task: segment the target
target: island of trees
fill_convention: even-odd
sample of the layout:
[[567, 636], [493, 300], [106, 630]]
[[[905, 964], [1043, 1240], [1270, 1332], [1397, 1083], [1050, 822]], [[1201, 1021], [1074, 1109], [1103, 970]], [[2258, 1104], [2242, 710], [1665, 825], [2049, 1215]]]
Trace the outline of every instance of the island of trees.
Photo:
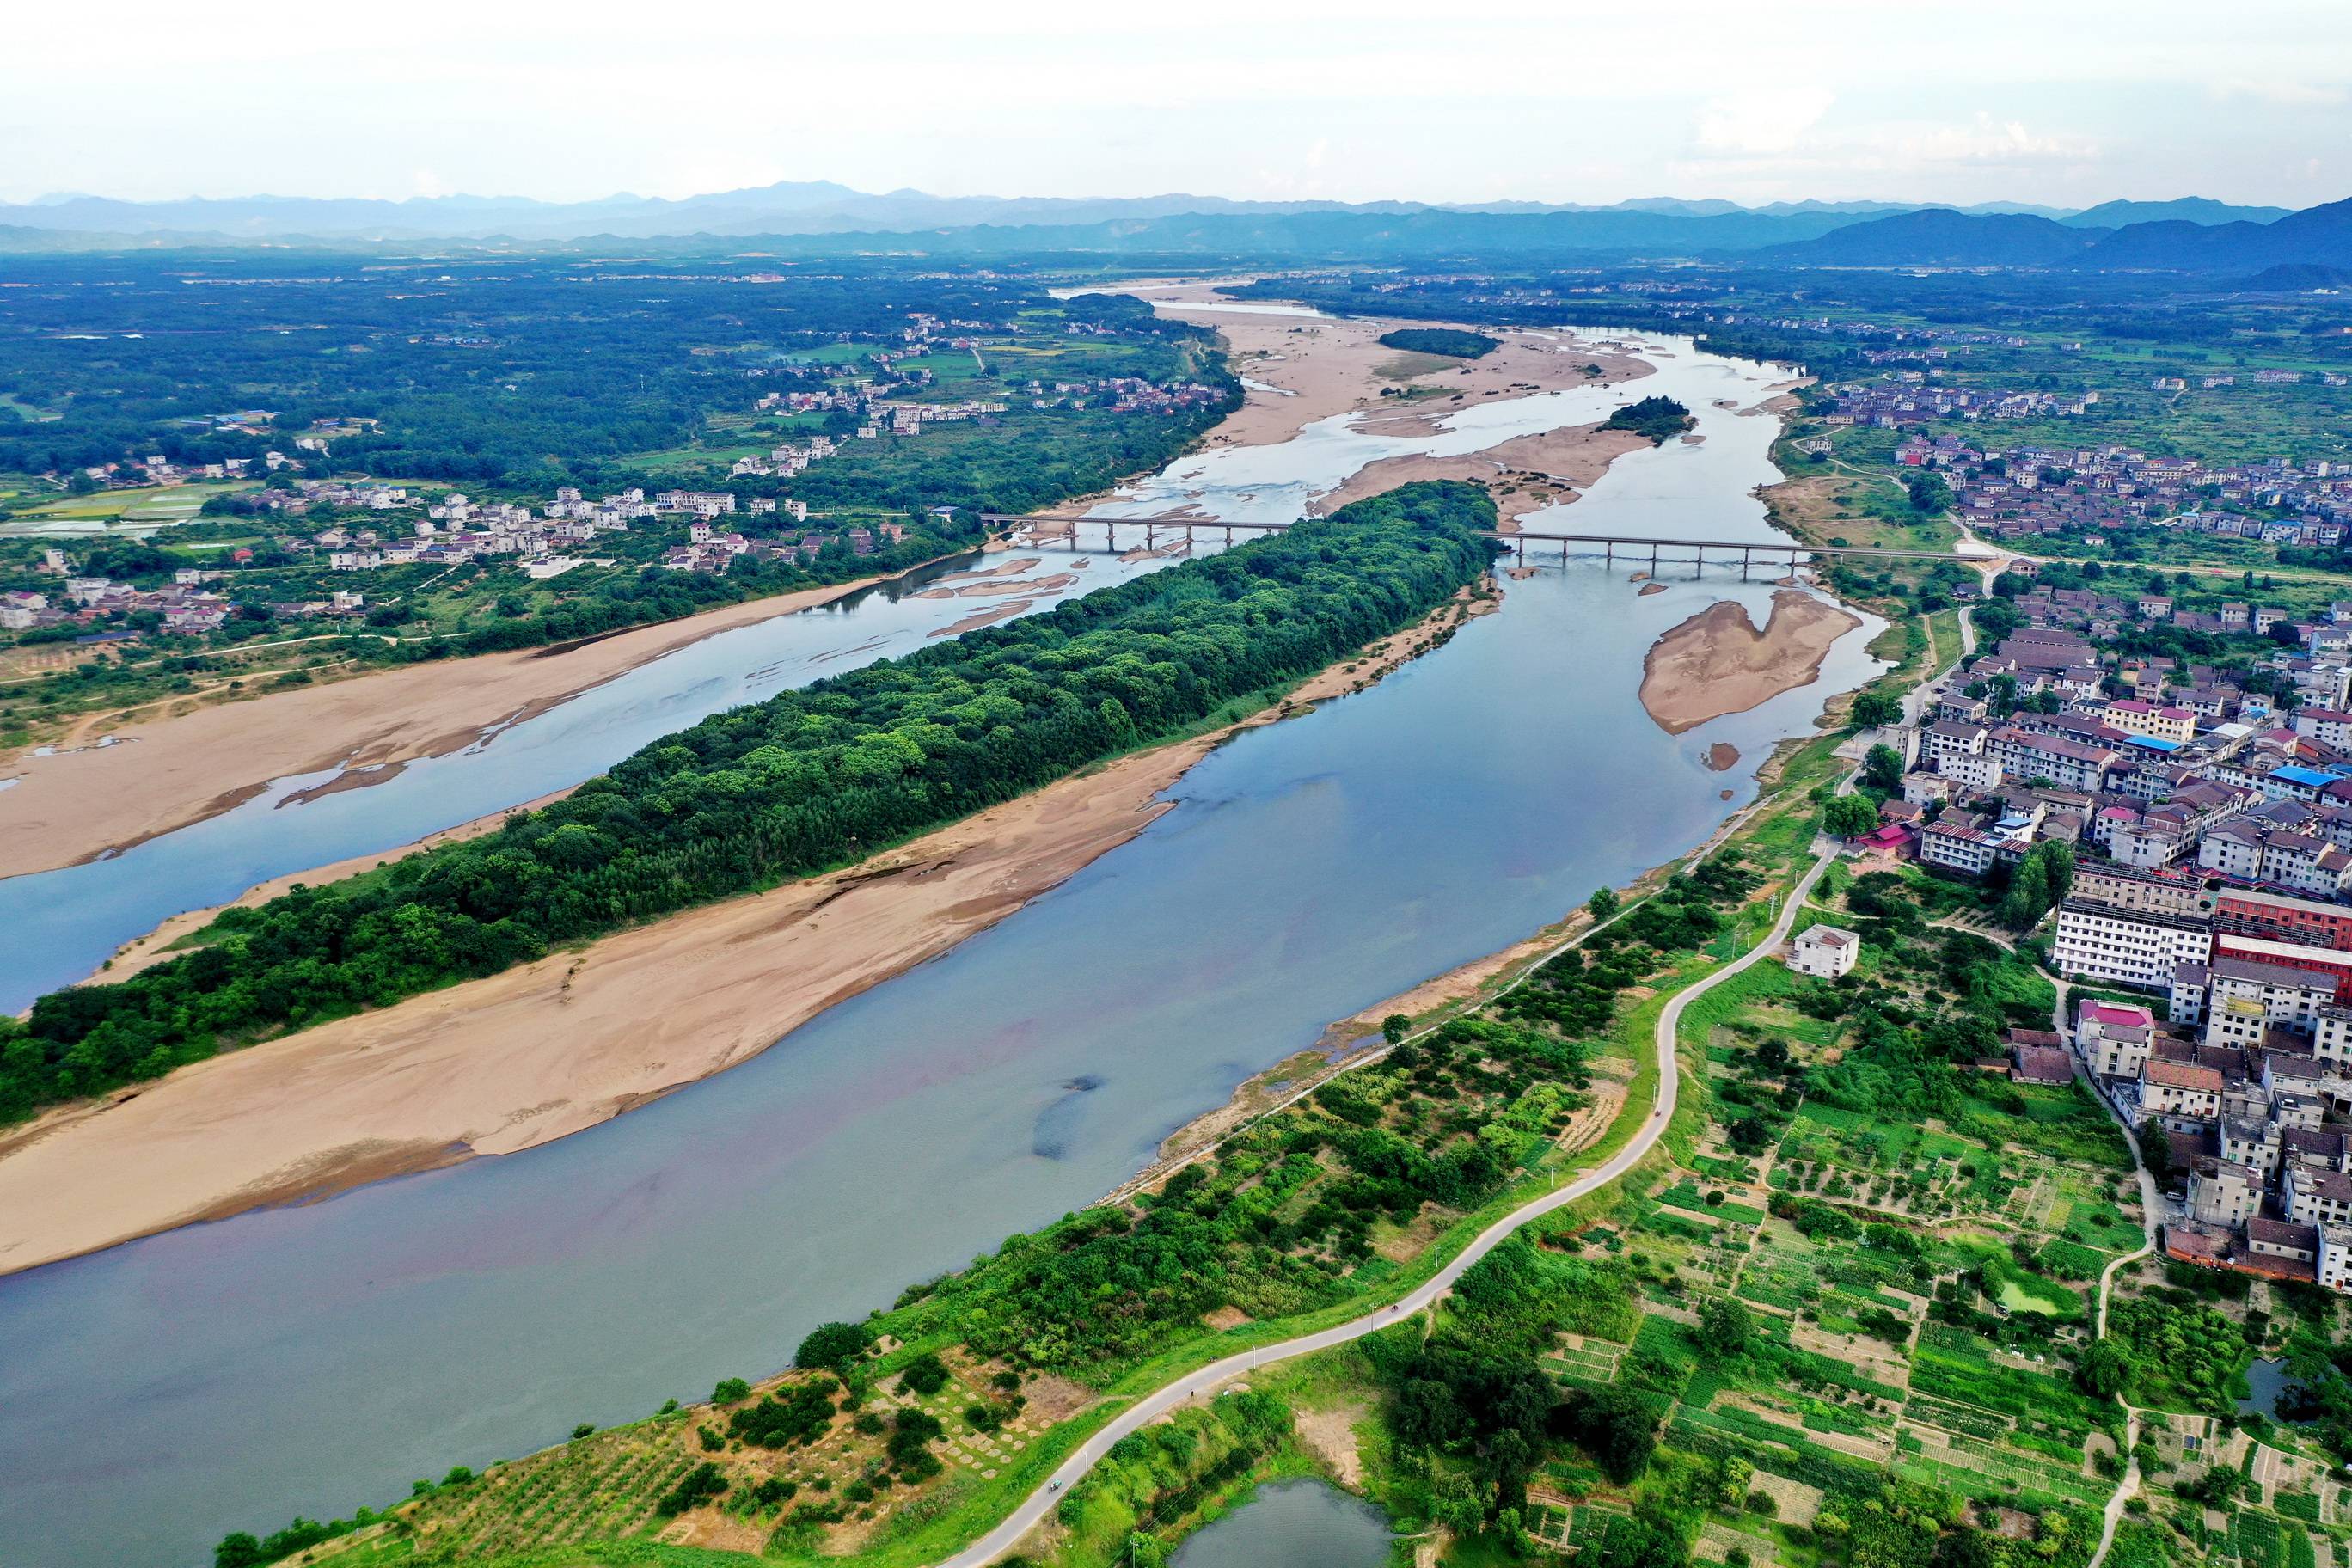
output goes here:
[[1502, 346], [1498, 339], [1476, 331], [1442, 328], [1407, 328], [1386, 332], [1376, 341], [1383, 346], [1407, 352], [1436, 354], [1469, 359], [1481, 357]]
[[1687, 407], [1671, 397], [1653, 395], [1617, 409], [1601, 426], [1603, 429], [1633, 432], [1650, 439], [1654, 445], [1662, 445], [1667, 438], [1689, 431], [1696, 423]]
[[1183, 731], [1237, 700], [1287, 685], [1426, 613], [1486, 569], [1495, 508], [1474, 486], [1413, 484], [1244, 546], [1083, 596], [1054, 609], [727, 711], [653, 744], [551, 806], [511, 817], [501, 831], [220, 916], [194, 951], [117, 984], [67, 988], [37, 1001], [26, 1022], [0, 1018], [0, 1121], [17, 1120], [44, 1105], [140, 1081], [226, 1049], [533, 960], [556, 946], [830, 868], [1034, 788], [1108, 756]]

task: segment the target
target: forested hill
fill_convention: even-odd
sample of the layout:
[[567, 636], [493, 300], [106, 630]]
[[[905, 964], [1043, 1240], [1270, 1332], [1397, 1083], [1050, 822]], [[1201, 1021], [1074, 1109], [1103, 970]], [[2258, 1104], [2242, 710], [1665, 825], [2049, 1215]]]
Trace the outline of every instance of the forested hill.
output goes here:
[[1480, 575], [1492, 553], [1493, 502], [1466, 484], [1413, 484], [1240, 547], [1090, 594], [1045, 612], [722, 713], [649, 746], [555, 805], [509, 820], [500, 833], [423, 852], [367, 874], [222, 914], [197, 950], [115, 985], [68, 988], [40, 999], [25, 1024], [0, 1017], [0, 1122], [48, 1104], [150, 1078], [226, 1049], [532, 960], [559, 945], [820, 870], [1029, 791], [1111, 754], [1186, 730], [1234, 700], [1286, 685], [1408, 624]]

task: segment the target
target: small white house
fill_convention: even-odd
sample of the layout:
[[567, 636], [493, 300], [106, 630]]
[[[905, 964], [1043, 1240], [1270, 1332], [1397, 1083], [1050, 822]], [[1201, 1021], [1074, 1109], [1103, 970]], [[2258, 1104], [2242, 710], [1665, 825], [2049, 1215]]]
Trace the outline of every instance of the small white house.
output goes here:
[[1793, 940], [1786, 963], [1795, 973], [1833, 980], [1851, 973], [1861, 952], [1861, 940], [1855, 932], [1821, 923], [1810, 928]]

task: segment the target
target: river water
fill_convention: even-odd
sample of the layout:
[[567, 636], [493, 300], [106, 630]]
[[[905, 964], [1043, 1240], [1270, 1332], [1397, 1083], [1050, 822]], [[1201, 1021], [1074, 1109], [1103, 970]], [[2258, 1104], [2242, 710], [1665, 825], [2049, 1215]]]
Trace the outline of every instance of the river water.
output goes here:
[[[341, 768], [274, 780], [260, 795], [226, 813], [86, 864], [0, 880], [0, 906], [11, 914], [10, 941], [0, 946], [0, 1011], [19, 1011], [39, 994], [86, 977], [122, 944], [177, 913], [223, 903], [269, 879], [384, 850], [577, 784], [655, 741], [715, 713], [925, 645], [934, 633], [996, 600], [918, 596], [940, 578], [1010, 559], [973, 556], [937, 564], [810, 610], [719, 633], [658, 658], [523, 721], [492, 730], [461, 751], [381, 771], [380, 783], [314, 793], [342, 776]], [[1036, 609], [1164, 565], [1099, 555], [1073, 574], [1071, 557], [1045, 558], [1023, 581], [1074, 576], [1068, 587], [1035, 591]]]
[[[887, 1304], [899, 1289], [1097, 1197], [1147, 1162], [1161, 1137], [1343, 1017], [1552, 921], [1588, 894], [1692, 847], [1752, 793], [1755, 763], [1872, 669], [1860, 630], [1837, 646], [1818, 685], [1675, 737], [1661, 732], [1634, 700], [1643, 652], [1660, 633], [1720, 597], [1738, 597], [1760, 621], [1773, 590], [1717, 573], [1640, 597], [1622, 569], [1556, 568], [1507, 584], [1504, 607], [1367, 692], [1238, 738], [1172, 789], [1179, 808], [1045, 897], [929, 964], [830, 1010], [746, 1065], [556, 1144], [155, 1237], [0, 1281], [0, 1560], [16, 1568], [88, 1563], [185, 1564], [224, 1532], [394, 1500], [411, 1479], [558, 1441], [578, 1421], [606, 1425], [782, 1365], [810, 1325]], [[1714, 408], [1717, 397], [1755, 403], [1773, 374], [1677, 346], [1633, 392], [1680, 396], [1709, 439], [1626, 457], [1560, 520], [1585, 532], [1770, 540], [1754, 497], [1776, 422]], [[1324, 422], [1283, 447], [1219, 449], [1181, 462], [1118, 507], [1134, 513], [1195, 498], [1210, 515], [1277, 518], [1370, 456], [1432, 447]], [[1513, 433], [1586, 421], [1629, 392], [1587, 389], [1470, 409], [1440, 449], [1467, 450]], [[1743, 754], [1729, 772], [1707, 772], [1702, 756], [1717, 741]]]

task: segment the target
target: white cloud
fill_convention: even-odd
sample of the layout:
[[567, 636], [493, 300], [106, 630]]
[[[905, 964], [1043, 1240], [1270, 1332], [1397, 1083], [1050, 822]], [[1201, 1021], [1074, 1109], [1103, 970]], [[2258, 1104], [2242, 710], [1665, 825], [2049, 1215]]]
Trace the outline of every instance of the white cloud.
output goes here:
[[1774, 92], [1748, 93], [1713, 99], [1699, 107], [1695, 133], [1696, 145], [1704, 155], [1742, 157], [1793, 152], [1827, 113], [1834, 101], [1834, 94], [1820, 89], [1796, 89]]
[[1935, 126], [1911, 132], [1896, 139], [1896, 166], [1948, 163], [1975, 163], [2013, 168], [2049, 163], [2076, 163], [2095, 161], [2099, 156], [2097, 143], [2086, 138], [2068, 134], [2033, 133], [2019, 120], [1996, 121], [1990, 114], [1980, 111], [1966, 124]]

